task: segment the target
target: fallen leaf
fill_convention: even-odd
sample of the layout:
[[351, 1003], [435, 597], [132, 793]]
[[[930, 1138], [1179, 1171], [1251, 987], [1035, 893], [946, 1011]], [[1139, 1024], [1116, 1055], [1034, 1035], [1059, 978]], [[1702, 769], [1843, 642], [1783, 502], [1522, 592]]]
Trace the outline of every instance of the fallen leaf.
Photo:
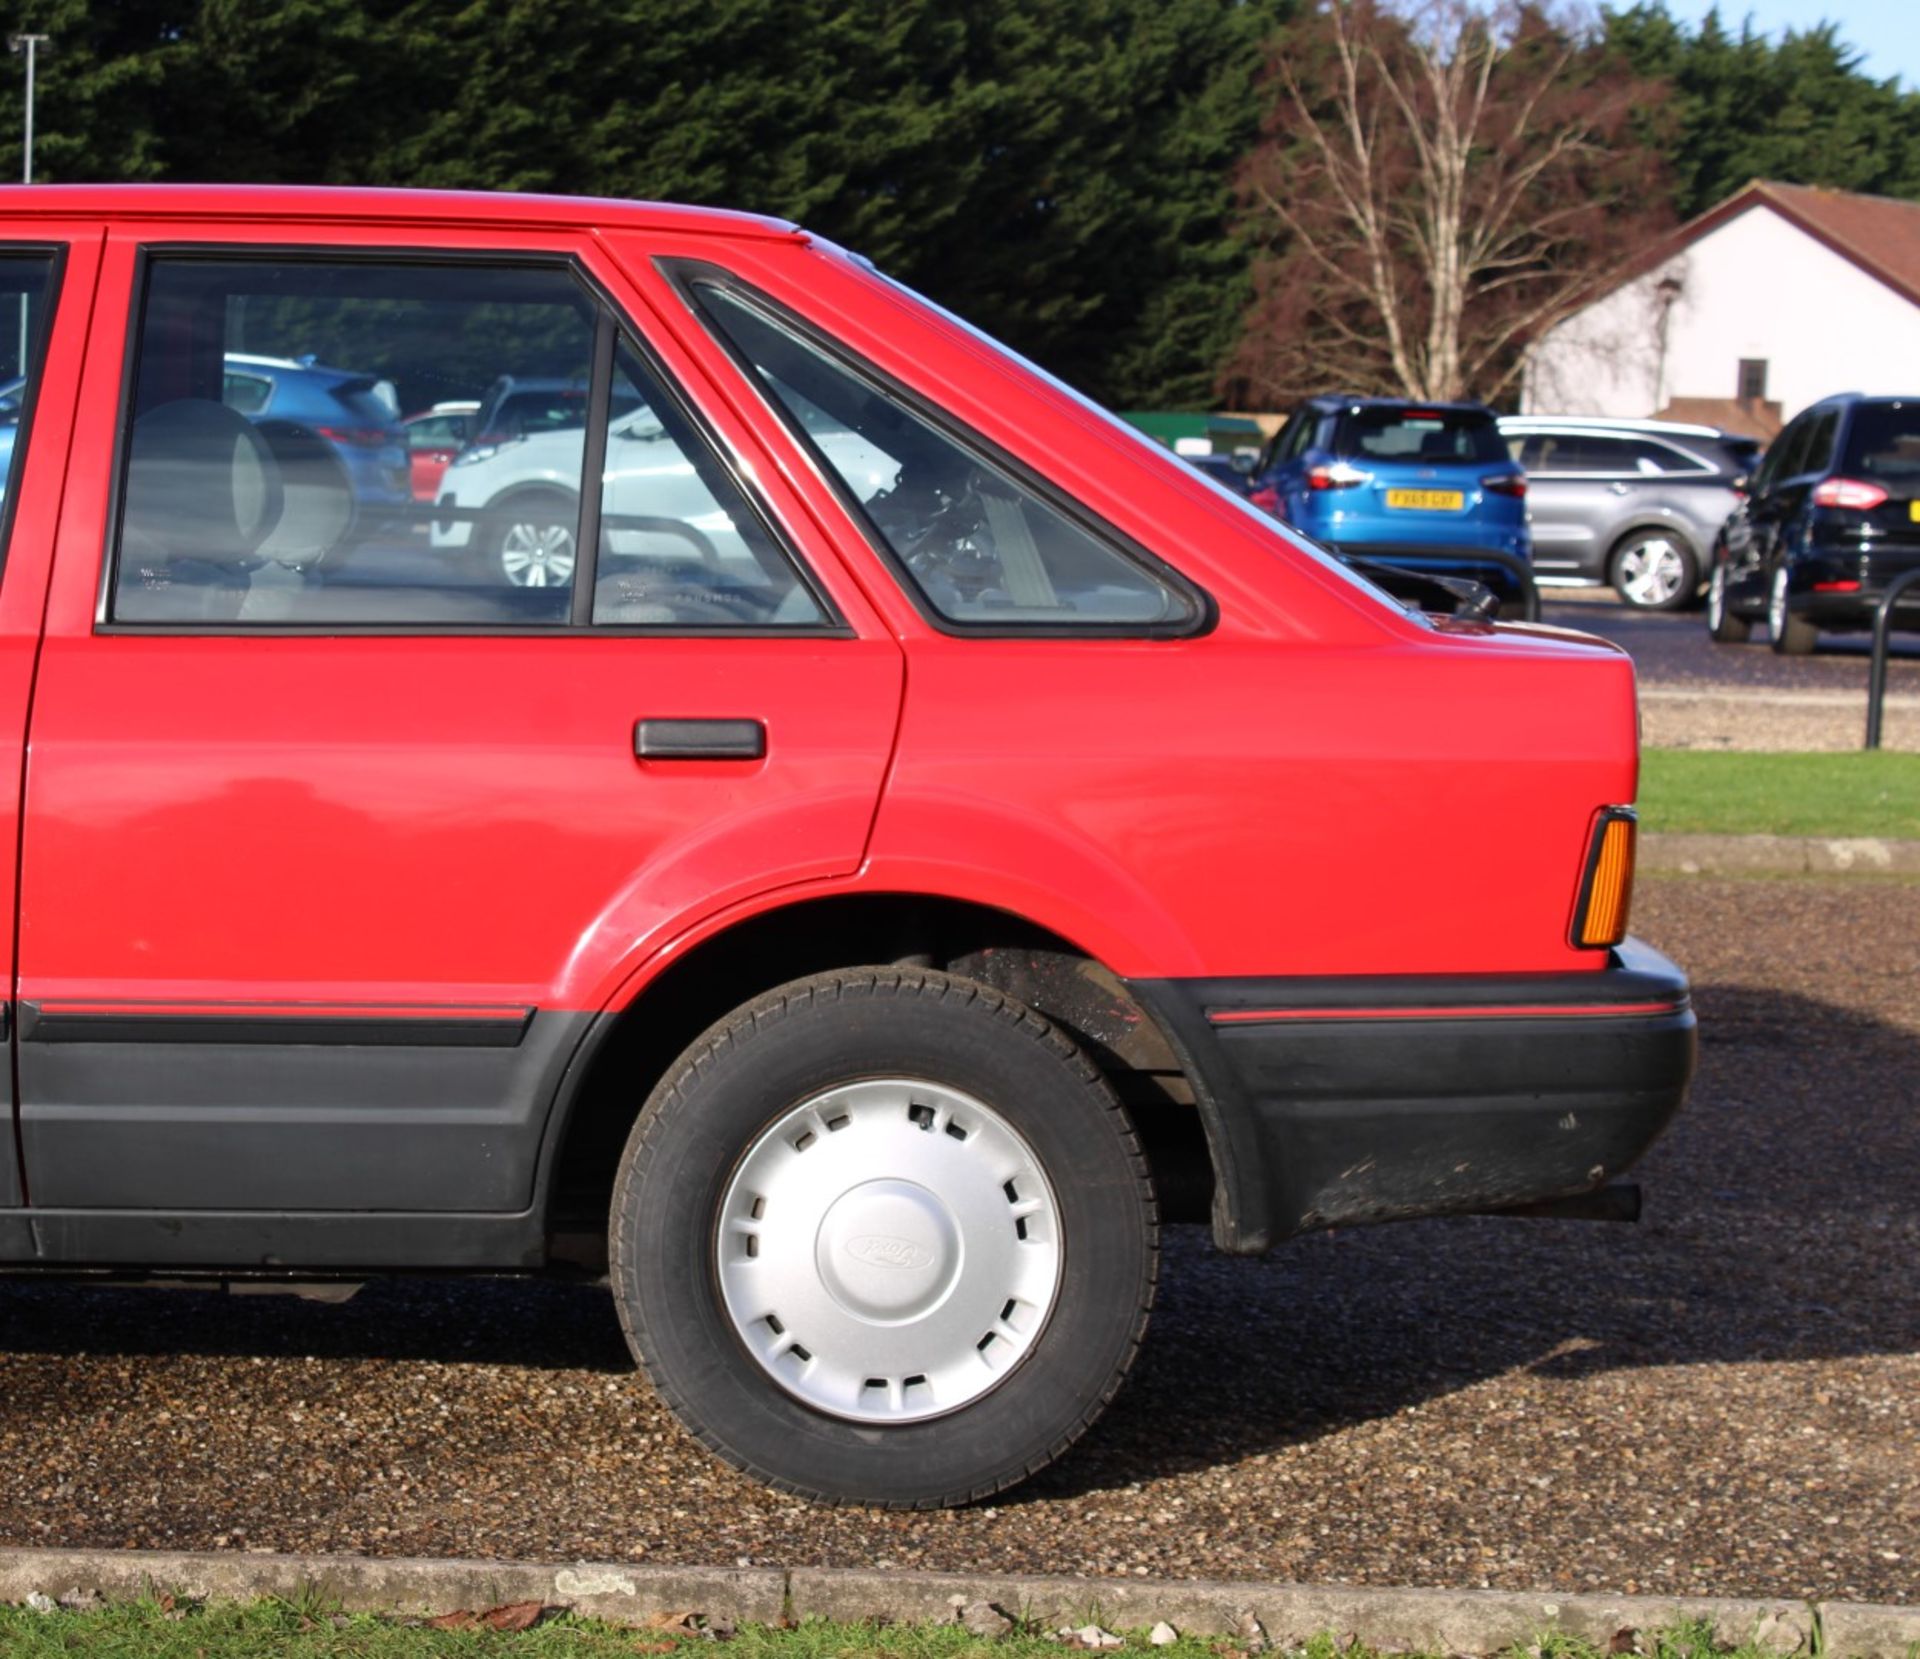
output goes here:
[[695, 1628], [695, 1622], [699, 1615], [694, 1611], [660, 1611], [648, 1617], [645, 1623], [647, 1628], [668, 1631], [690, 1631]]
[[491, 1609], [480, 1615], [480, 1622], [487, 1628], [500, 1632], [518, 1632], [527, 1630], [537, 1623], [548, 1609], [546, 1604], [536, 1600], [504, 1605]]
[[1638, 1630], [1631, 1627], [1623, 1627], [1615, 1632], [1610, 1639], [1606, 1650], [1609, 1655], [1631, 1654], [1637, 1652]]
[[426, 1621], [427, 1627], [440, 1630], [465, 1630], [477, 1628], [479, 1623], [478, 1616], [469, 1610], [460, 1610], [431, 1618]]

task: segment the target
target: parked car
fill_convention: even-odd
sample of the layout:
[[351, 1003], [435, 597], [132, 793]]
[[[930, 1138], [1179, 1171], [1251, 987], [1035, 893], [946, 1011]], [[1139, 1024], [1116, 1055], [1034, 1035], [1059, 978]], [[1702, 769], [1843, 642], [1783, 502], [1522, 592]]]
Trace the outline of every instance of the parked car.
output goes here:
[[1509, 566], [1473, 556], [1489, 550], [1526, 563], [1532, 554], [1526, 513], [1527, 477], [1502, 442], [1493, 411], [1476, 403], [1418, 404], [1398, 399], [1335, 395], [1313, 398], [1294, 411], [1256, 466], [1251, 501], [1337, 553], [1405, 569], [1480, 580], [1509, 603], [1520, 597], [1520, 586]]
[[429, 409], [404, 418], [400, 423], [408, 451], [410, 492], [416, 502], [432, 502], [448, 465], [473, 436], [474, 419], [480, 407], [478, 400], [451, 400], [436, 403]]
[[[471, 550], [470, 567], [479, 581], [500, 580], [521, 587], [566, 586], [575, 575], [585, 410], [577, 424], [539, 419], [518, 430], [497, 418], [483, 437], [457, 455], [443, 480], [430, 540], [437, 549]], [[628, 387], [614, 388], [600, 509], [601, 555], [610, 574], [625, 560], [696, 559], [750, 587], [762, 581], [761, 564], [729, 514], [718, 506], [687, 455], [673, 443], [660, 418]], [[899, 469], [878, 451], [847, 433], [828, 432], [818, 440], [844, 472], [862, 477], [862, 500], [893, 484]]]
[[[1326, 553], [866, 263], [779, 221], [706, 210], [499, 194], [57, 185], [0, 191], [19, 260], [53, 284], [0, 599], [21, 646], [0, 658], [0, 774], [12, 778], [11, 1134], [0, 1136], [0, 1265], [169, 1278], [357, 1279], [394, 1270], [602, 1273], [637, 1357], [694, 1434], [756, 1478], [812, 1497], [911, 1507], [979, 1499], [1058, 1458], [1120, 1387], [1146, 1330], [1161, 1220], [1207, 1221], [1223, 1251], [1259, 1253], [1310, 1230], [1448, 1213], [1594, 1214], [1683, 1102], [1696, 1036], [1683, 973], [1629, 935], [1637, 748], [1633, 665], [1618, 649], [1575, 634], [1412, 615]], [[364, 539], [223, 396], [222, 349], [277, 318], [325, 315], [316, 344], [402, 386], [453, 382], [479, 349], [593, 363], [580, 404], [573, 581], [522, 587], [403, 532]], [[668, 481], [642, 513], [624, 511], [622, 453]], [[601, 529], [654, 539], [647, 553], [603, 554]], [[324, 556], [291, 564], [262, 552], [295, 541]]]
[[[1813, 652], [1820, 629], [1843, 631], [1871, 628], [1880, 598], [1893, 578], [1920, 563], [1920, 398], [1889, 398], [1844, 394], [1813, 404], [1794, 419], [1774, 442], [1753, 478], [1748, 497], [1727, 521], [1714, 549], [1707, 604], [1708, 632], [1719, 643], [1745, 642], [1755, 620], [1766, 620], [1774, 651], [1794, 656]], [[1920, 591], [1911, 590], [1896, 604], [1895, 619], [1904, 626], [1920, 615]]]
[[1180, 457], [1205, 476], [1213, 480], [1237, 495], [1248, 495], [1252, 489], [1251, 474], [1255, 459], [1252, 455], [1221, 454], [1222, 453], [1185, 454]]
[[399, 422], [399, 406], [393, 382], [376, 375], [325, 366], [309, 356], [296, 359], [229, 352], [224, 354], [223, 401], [280, 444], [282, 465], [297, 465], [289, 444], [299, 449], [318, 439], [340, 464], [353, 497], [364, 508], [401, 507], [412, 500], [405, 436]]
[[1677, 610], [1696, 600], [1716, 533], [1738, 504], [1761, 447], [1757, 440], [1707, 425], [1553, 416], [1508, 416], [1499, 421], [1500, 432], [1528, 476], [1534, 568], [1541, 586], [1611, 586], [1628, 605], [1647, 610]]

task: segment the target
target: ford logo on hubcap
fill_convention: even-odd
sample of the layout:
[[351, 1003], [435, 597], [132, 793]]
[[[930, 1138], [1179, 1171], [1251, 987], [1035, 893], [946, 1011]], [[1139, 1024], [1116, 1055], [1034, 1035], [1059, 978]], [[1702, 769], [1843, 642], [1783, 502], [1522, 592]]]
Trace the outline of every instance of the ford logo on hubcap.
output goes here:
[[932, 1265], [934, 1258], [930, 1250], [908, 1239], [883, 1235], [860, 1235], [847, 1239], [845, 1248], [859, 1260], [873, 1266], [903, 1269], [922, 1269]]

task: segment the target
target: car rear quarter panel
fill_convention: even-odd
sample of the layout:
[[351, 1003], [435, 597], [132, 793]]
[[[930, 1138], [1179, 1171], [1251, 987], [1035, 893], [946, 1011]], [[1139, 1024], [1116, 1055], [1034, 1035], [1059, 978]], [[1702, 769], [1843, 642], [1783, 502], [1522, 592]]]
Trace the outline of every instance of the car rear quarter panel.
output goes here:
[[[1574, 951], [1567, 935], [1595, 812], [1633, 799], [1637, 763], [1632, 663], [1610, 646], [1554, 630], [1435, 629], [1360, 591], [1256, 510], [1214, 488], [1168, 453], [1113, 426], [1066, 391], [832, 251], [791, 243], [693, 250], [729, 266], [1054, 482], [1210, 593], [1217, 611], [1208, 630], [1181, 641], [954, 637], [927, 624], [799, 453], [784, 461], [906, 643], [909, 686], [898, 745], [861, 882], [960, 895], [1021, 913], [1073, 939], [1122, 974], [1139, 976], [1564, 971], [1603, 967], [1606, 953]], [[630, 246], [619, 250], [672, 327], [700, 334], [680, 294]], [[734, 376], [734, 395], [757, 404], [754, 390]]]

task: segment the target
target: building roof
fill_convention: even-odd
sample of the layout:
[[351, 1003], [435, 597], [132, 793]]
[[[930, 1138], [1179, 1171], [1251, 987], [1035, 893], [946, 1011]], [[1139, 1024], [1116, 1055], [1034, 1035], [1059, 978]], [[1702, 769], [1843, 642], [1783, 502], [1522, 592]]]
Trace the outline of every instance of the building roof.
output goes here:
[[0, 185], [0, 217], [45, 219], [134, 218], [247, 220], [274, 223], [351, 220], [686, 231], [781, 239], [804, 238], [805, 233], [784, 220], [721, 209], [598, 198], [501, 192], [381, 189], [316, 186], [182, 184], [178, 185]]
[[1609, 292], [1663, 265], [1698, 240], [1752, 208], [1766, 207], [1914, 304], [1920, 307], [1920, 202], [1757, 179], [1653, 244], [1641, 257], [1632, 261], [1601, 292]]

